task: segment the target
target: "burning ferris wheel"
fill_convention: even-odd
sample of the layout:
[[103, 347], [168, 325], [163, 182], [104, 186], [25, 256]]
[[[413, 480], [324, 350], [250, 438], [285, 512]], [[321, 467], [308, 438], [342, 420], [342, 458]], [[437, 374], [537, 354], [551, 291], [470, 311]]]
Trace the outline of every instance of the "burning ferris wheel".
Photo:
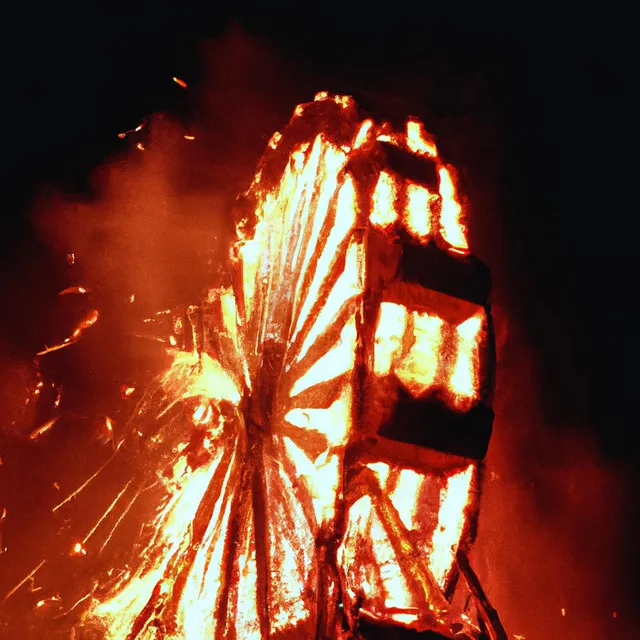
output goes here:
[[[454, 177], [420, 122], [409, 118], [402, 131], [360, 116], [352, 98], [321, 92], [311, 103], [298, 106], [288, 126], [272, 137], [248, 191], [239, 199], [237, 236], [224, 273], [199, 304], [162, 315], [171, 364], [142, 397], [108, 464], [54, 508], [62, 512], [80, 495], [111, 476], [111, 498], [73, 552], [100, 558], [90, 587], [64, 613], [74, 637], [116, 640], [294, 639], [399, 638], [406, 637], [507, 639], [466, 557], [475, 534], [482, 466], [491, 434], [494, 354], [487, 269], [471, 255]], [[130, 546], [126, 558], [118, 551], [126, 540]], [[72, 340], [92, 323], [86, 320]]]

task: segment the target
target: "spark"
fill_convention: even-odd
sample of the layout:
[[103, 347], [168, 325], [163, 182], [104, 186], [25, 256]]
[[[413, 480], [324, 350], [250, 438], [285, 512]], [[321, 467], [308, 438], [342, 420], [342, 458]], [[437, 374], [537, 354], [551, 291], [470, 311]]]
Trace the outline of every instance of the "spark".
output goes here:
[[104, 513], [99, 519], [83, 540], [81, 544], [86, 544], [89, 539], [95, 532], [103, 521], [104, 521], [114, 508], [133, 481], [133, 478], [127, 482], [122, 490], [118, 494], [114, 500]]
[[46, 347], [37, 353], [36, 356], [41, 356], [70, 346], [79, 340], [84, 330], [95, 324], [99, 316], [99, 312], [94, 309], [82, 320], [78, 324], [70, 337], [65, 338], [63, 341], [50, 347]]
[[131, 396], [135, 391], [135, 387], [127, 385], [122, 385], [120, 391], [122, 398], [125, 399]]
[[106, 416], [104, 423], [104, 427], [106, 434], [107, 439], [111, 441], [112, 446], [115, 452], [117, 449], [115, 442], [114, 431], [114, 423], [110, 417]]
[[21, 581], [12, 589], [6, 594], [2, 601], [2, 603], [6, 602], [13, 595], [39, 571], [47, 560], [43, 560]]
[[45, 599], [39, 600], [36, 604], [36, 608], [40, 608], [45, 605], [52, 602], [59, 602], [61, 601], [61, 597], [57, 594], [55, 595]]
[[49, 420], [39, 427], [34, 430], [29, 436], [29, 440], [33, 441], [37, 439], [44, 434], [50, 430], [51, 430], [58, 420], [60, 416], [57, 416]]
[[72, 338], [79, 338], [82, 332], [86, 329], [94, 325], [97, 320], [99, 316], [99, 312], [96, 310], [92, 310], [78, 325], [72, 334]]
[[50, 347], [46, 347], [42, 350], [35, 355], [40, 356], [45, 355], [62, 349], [72, 345], [77, 341], [70, 338], [65, 338], [63, 341], [57, 344]]
[[[113, 535], [136, 501], [140, 494], [136, 494], [129, 502], [118, 519], [113, 526], [99, 550], [99, 553], [101, 553], [110, 541]], [[157, 485], [155, 483], [148, 488]]]
[[77, 489], [69, 495], [61, 502], [54, 507], [53, 506], [52, 512], [56, 512], [58, 509], [71, 500], [76, 496], [92, 482], [108, 465], [113, 459], [112, 457], [103, 465], [92, 475]]
[[61, 296], [71, 294], [87, 294], [90, 290], [83, 286], [71, 286], [59, 292], [58, 295]]
[[67, 611], [65, 611], [64, 615], [67, 615], [73, 611], [79, 605], [94, 595], [90, 592], [78, 599]]
[[143, 122], [133, 129], [128, 130], [117, 134], [118, 138], [122, 139], [126, 137], [128, 135], [132, 133], [136, 133], [142, 130], [145, 125], [145, 123]]
[[186, 134], [183, 136], [185, 140], [192, 141], [196, 140], [195, 139], [195, 136]]
[[183, 88], [187, 88], [187, 83], [183, 80], [179, 78], [174, 76], [172, 79], [173, 81], [181, 87]]

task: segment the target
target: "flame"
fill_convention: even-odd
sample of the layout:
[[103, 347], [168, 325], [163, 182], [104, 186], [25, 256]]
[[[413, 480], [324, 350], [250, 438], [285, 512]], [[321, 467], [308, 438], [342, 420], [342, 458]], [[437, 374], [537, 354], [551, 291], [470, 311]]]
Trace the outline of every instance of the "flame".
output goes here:
[[407, 201], [405, 215], [406, 225], [409, 233], [417, 239], [424, 242], [430, 237], [431, 231], [432, 203], [434, 196], [424, 187], [414, 184], [407, 185]]
[[412, 315], [413, 325], [413, 343], [408, 353], [398, 365], [396, 372], [397, 377], [410, 392], [415, 396], [421, 395], [433, 385], [439, 369], [439, 356], [441, 352], [443, 320], [439, 316], [413, 311]]
[[381, 376], [388, 375], [391, 371], [393, 363], [401, 349], [407, 321], [407, 310], [404, 306], [387, 302], [383, 302], [380, 306], [379, 318], [375, 336], [375, 357], [374, 372]]
[[476, 315], [463, 322], [456, 328], [457, 340], [457, 356], [451, 378], [450, 384], [458, 405], [463, 405], [476, 398], [478, 393], [479, 375], [479, 335], [483, 325], [483, 317]]
[[375, 336], [374, 372], [381, 377], [393, 374], [414, 397], [421, 397], [432, 389], [444, 389], [452, 407], [461, 410], [469, 409], [479, 398], [481, 379], [480, 349], [484, 339], [484, 312], [472, 316], [454, 327], [445, 323], [444, 319], [433, 313], [425, 311], [409, 311], [405, 306], [389, 302], [381, 302]]
[[411, 119], [407, 121], [406, 128], [407, 147], [413, 152], [419, 155], [424, 155], [432, 157], [437, 157], [437, 150], [435, 144], [430, 140], [425, 131], [424, 124], [416, 120]]
[[357, 149], [363, 145], [368, 138], [374, 124], [373, 119], [367, 119], [362, 123], [354, 140], [352, 149]]
[[[396, 221], [398, 214], [396, 207], [397, 189], [396, 183], [392, 176], [386, 172], [381, 172], [379, 176], [377, 184], [373, 194], [373, 206], [370, 218], [371, 223], [377, 226], [384, 227], [389, 227]], [[424, 217], [426, 212], [422, 212]]]
[[439, 170], [440, 185], [439, 188], [441, 199], [440, 230], [443, 237], [451, 246], [456, 251], [463, 254], [467, 252], [469, 247], [465, 228], [462, 223], [461, 219], [462, 213], [462, 207], [458, 201], [457, 196], [450, 169], [448, 167], [442, 166]]
[[[290, 127], [273, 135], [247, 197], [253, 205], [253, 218], [239, 222], [231, 261], [237, 277], [233, 286], [213, 288], [199, 311], [210, 328], [186, 351], [171, 332], [169, 336], [171, 364], [141, 399], [122, 441], [114, 447], [113, 460], [133, 450], [146, 471], [129, 478], [82, 541], [73, 544], [72, 555], [108, 552], [121, 525], [135, 517], [137, 503], [155, 501], [157, 507], [140, 556], [93, 595], [78, 625], [111, 640], [166, 638], [265, 638], [282, 633], [292, 637], [332, 636], [337, 630], [332, 595], [342, 591], [347, 619], [358, 602], [369, 616], [416, 629], [448, 630], [451, 618], [445, 592], [464, 533], [477, 463], [434, 471], [390, 462], [384, 456], [347, 470], [345, 459], [368, 434], [362, 410], [368, 391], [383, 380], [419, 398], [435, 389], [447, 389], [447, 402], [463, 412], [479, 398], [482, 314], [458, 321], [409, 299], [401, 301], [386, 292], [391, 278], [376, 271], [376, 246], [397, 247], [403, 232], [418, 244], [444, 241], [443, 249], [460, 254], [469, 249], [461, 209], [449, 169], [440, 161], [436, 147], [418, 120], [408, 120], [405, 132], [396, 133], [370, 119], [360, 122], [352, 98], [320, 92], [312, 103], [296, 107]], [[378, 166], [378, 146], [389, 142], [437, 164], [439, 193]], [[39, 354], [67, 346], [98, 320], [98, 311], [91, 312], [66, 341]], [[104, 474], [110, 462], [53, 509], [61, 509]], [[355, 163], [368, 163], [367, 180], [354, 169]], [[123, 384], [121, 398], [130, 398], [136, 387]], [[374, 333], [367, 330], [371, 308], [376, 310]], [[52, 426], [55, 419], [32, 434], [33, 439]], [[113, 440], [113, 422], [106, 417], [105, 426]]]
[[429, 562], [431, 570], [438, 583], [443, 586], [454, 558], [456, 549], [460, 540], [465, 520], [465, 508], [469, 500], [472, 481], [475, 470], [471, 464], [466, 470], [449, 477], [440, 494], [440, 507], [438, 511], [438, 522], [432, 538], [432, 547]]

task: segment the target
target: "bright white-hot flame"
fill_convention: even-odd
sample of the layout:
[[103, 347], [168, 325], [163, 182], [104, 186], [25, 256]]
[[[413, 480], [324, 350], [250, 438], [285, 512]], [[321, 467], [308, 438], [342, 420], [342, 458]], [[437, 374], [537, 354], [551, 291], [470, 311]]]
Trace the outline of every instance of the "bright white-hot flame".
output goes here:
[[379, 484], [381, 488], [385, 489], [391, 471], [390, 467], [387, 463], [381, 462], [374, 463], [370, 463], [366, 466], [370, 469], [376, 474]]
[[[209, 483], [223, 456], [222, 451], [208, 466], [184, 476], [182, 490], [171, 496], [156, 518], [155, 525], [155, 535], [148, 547], [152, 553], [146, 553], [146, 559], [133, 580], [129, 580], [114, 596], [101, 602], [96, 602], [89, 615], [104, 622], [104, 632], [106, 640], [120, 640], [127, 637], [140, 611], [149, 601], [155, 588], [162, 588], [166, 581], [165, 572], [170, 563], [175, 560], [177, 555], [187, 550], [190, 540], [183, 535], [183, 521], [192, 522]], [[213, 523], [220, 522], [219, 513], [214, 513], [212, 519]], [[186, 637], [187, 630], [183, 628]]]
[[[317, 301], [319, 292], [323, 282], [329, 274], [331, 268], [335, 261], [339, 246], [345, 241], [351, 231], [356, 219], [355, 196], [355, 188], [352, 180], [348, 178], [339, 189], [338, 194], [335, 222], [330, 231], [323, 250], [319, 256], [314, 254], [312, 246], [318, 242], [322, 228], [328, 214], [330, 202], [338, 186], [337, 175], [346, 161], [346, 156], [340, 152], [333, 152], [332, 157], [332, 171], [326, 173], [318, 199], [316, 207], [316, 213], [310, 233], [310, 241], [304, 256], [302, 268], [305, 272], [309, 269], [313, 257], [317, 258], [317, 265], [308, 291], [304, 292], [304, 299], [301, 291], [296, 291], [296, 308], [300, 308], [298, 322], [293, 333], [292, 340], [296, 339], [311, 311], [313, 304]], [[303, 298], [305, 303], [300, 303]]]
[[294, 385], [290, 393], [292, 397], [314, 385], [332, 380], [352, 370], [354, 365], [355, 358], [356, 330], [355, 319], [353, 316], [345, 325], [335, 346], [319, 359], [315, 363]]
[[440, 185], [439, 188], [441, 199], [440, 230], [443, 238], [451, 247], [460, 253], [466, 253], [468, 250], [468, 242], [466, 236], [466, 230], [462, 221], [462, 208], [458, 200], [453, 180], [450, 171], [447, 167], [443, 166], [439, 170]]
[[384, 171], [379, 174], [378, 181], [373, 193], [372, 211], [370, 216], [370, 220], [373, 225], [385, 228], [394, 224], [398, 217], [398, 212], [396, 207], [397, 187], [396, 183], [393, 177], [390, 173]]
[[348, 301], [359, 295], [361, 291], [358, 264], [360, 256], [360, 246], [354, 242], [350, 246], [347, 252], [344, 269], [332, 289], [305, 340], [298, 355], [297, 360], [301, 360], [306, 354], [311, 346], [326, 329], [331, 320], [335, 319]]
[[324, 434], [327, 438], [330, 445], [336, 447], [345, 444], [348, 434], [348, 430], [352, 408], [352, 391], [347, 387], [342, 390], [341, 395], [327, 408], [293, 408], [284, 416], [284, 420], [290, 424], [305, 430]]
[[435, 381], [439, 366], [439, 358], [442, 339], [442, 332], [443, 320], [437, 316], [422, 312], [413, 312], [412, 313], [413, 323], [413, 344], [406, 356], [399, 364], [396, 370], [397, 377], [414, 396], [419, 396], [429, 389]]
[[475, 315], [459, 325], [456, 329], [457, 339], [457, 355], [450, 381], [450, 385], [458, 404], [464, 406], [467, 402], [476, 398], [478, 393], [480, 332], [483, 325], [483, 316]]
[[443, 586], [454, 558], [456, 550], [465, 523], [465, 508], [469, 500], [472, 481], [475, 469], [474, 465], [470, 465], [466, 470], [452, 476], [447, 479], [445, 487], [441, 490], [438, 514], [438, 523], [432, 538], [432, 550], [428, 560], [432, 572], [439, 584]]
[[353, 149], [356, 149], [363, 145], [367, 139], [368, 136], [373, 127], [373, 120], [369, 119], [364, 121], [360, 127], [353, 143]]
[[[440, 589], [450, 576], [462, 534], [476, 465], [459, 472], [403, 467], [387, 452], [346, 469], [347, 451], [356, 450], [367, 437], [361, 390], [403, 387], [416, 399], [435, 388], [460, 410], [478, 396], [480, 344], [484, 316], [474, 316], [445, 331], [445, 314], [393, 294], [389, 281], [398, 277], [393, 255], [402, 241], [425, 244], [439, 231], [451, 250], [463, 254], [469, 247], [453, 180], [422, 124], [411, 119], [398, 134], [372, 120], [357, 121], [352, 99], [320, 92], [313, 103], [294, 111], [297, 140], [285, 129], [270, 138], [262, 165], [245, 197], [252, 203], [254, 217], [239, 224], [231, 262], [236, 271], [233, 285], [212, 289], [200, 310], [208, 325], [191, 351], [180, 351], [179, 340], [186, 326], [173, 324], [169, 367], [154, 387], [141, 399], [123, 449], [133, 443], [150, 472], [130, 478], [83, 541], [70, 549], [73, 555], [93, 554], [100, 538], [109, 546], [115, 530], [145, 492], [158, 502], [144, 554], [122, 574], [103, 601], [95, 600], [80, 623], [111, 640], [187, 639], [234, 636], [241, 640], [259, 640], [269, 635], [314, 637], [325, 592], [319, 592], [325, 578], [332, 593], [340, 591], [383, 620], [437, 629], [445, 610]], [[381, 167], [387, 153], [430, 157], [439, 171], [439, 194]], [[318, 551], [333, 531], [346, 531], [337, 551], [339, 583], [329, 584], [330, 566], [320, 566]], [[99, 319], [97, 310], [83, 320], [66, 341], [40, 353], [66, 347]], [[372, 299], [379, 308], [373, 339], [364, 319]], [[302, 124], [327, 120], [310, 135]], [[455, 332], [455, 364], [446, 339]], [[65, 509], [76, 492], [56, 507]], [[43, 424], [34, 439], [52, 427]], [[439, 492], [439, 507], [429, 502]]]
[[407, 309], [403, 306], [395, 303], [383, 302], [380, 306], [379, 317], [375, 335], [374, 372], [380, 376], [390, 375], [395, 360], [400, 354], [407, 321]]
[[404, 525], [409, 530], [415, 529], [416, 524], [418, 500], [420, 495], [420, 491], [425, 480], [424, 476], [410, 469], [405, 469], [400, 471], [398, 480], [394, 490], [390, 495], [391, 500], [398, 513], [398, 514]]
[[427, 138], [423, 123], [415, 120], [408, 120], [406, 127], [407, 145], [411, 151], [419, 155], [426, 155], [432, 157], [436, 157], [437, 151], [435, 144]]
[[227, 371], [223, 369], [219, 362], [204, 354], [195, 354], [187, 352], [178, 352], [170, 368], [164, 375], [165, 385], [170, 386], [176, 381], [182, 381], [178, 399], [184, 399], [190, 397], [204, 396], [216, 400], [225, 400], [235, 405], [241, 401], [241, 393], [236, 383]]
[[407, 200], [406, 204], [405, 219], [406, 225], [410, 234], [421, 241], [425, 241], [429, 239], [431, 232], [431, 202], [434, 197], [426, 188], [415, 184], [408, 184], [406, 192]]

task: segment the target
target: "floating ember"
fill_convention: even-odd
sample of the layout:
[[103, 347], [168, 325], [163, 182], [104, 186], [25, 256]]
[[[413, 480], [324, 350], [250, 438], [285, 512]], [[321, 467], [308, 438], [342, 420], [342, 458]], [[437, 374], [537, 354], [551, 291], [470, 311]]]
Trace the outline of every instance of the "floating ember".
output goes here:
[[[142, 397], [123, 431], [111, 418], [103, 419], [114, 453], [105, 465], [55, 506], [56, 513], [70, 509], [81, 495], [95, 495], [104, 508], [70, 547], [74, 562], [87, 563], [85, 589], [67, 602], [57, 593], [36, 595], [34, 607], [53, 612], [44, 624], [72, 627], [76, 638], [107, 638], [111, 640], [239, 638], [392, 638], [416, 631], [435, 633], [444, 638], [507, 638], [466, 558], [477, 519], [481, 466], [491, 434], [494, 349], [488, 298], [490, 285], [487, 270], [471, 255], [454, 173], [439, 157], [435, 143], [418, 120], [410, 119], [401, 130], [360, 117], [353, 99], [321, 92], [312, 103], [298, 106], [287, 128], [272, 137], [249, 189], [238, 201], [239, 222], [226, 271], [199, 305], [160, 313], [145, 322], [145, 331], [166, 347], [171, 363]], [[64, 341], [39, 352], [43, 357], [80, 339], [99, 317], [93, 310]], [[142, 388], [125, 382], [118, 391], [123, 403]], [[53, 418], [30, 434], [41, 439], [58, 424]], [[44, 562], [27, 576], [36, 580]], [[24, 580], [4, 600], [25, 588]], [[81, 286], [62, 293], [87, 293]]]

